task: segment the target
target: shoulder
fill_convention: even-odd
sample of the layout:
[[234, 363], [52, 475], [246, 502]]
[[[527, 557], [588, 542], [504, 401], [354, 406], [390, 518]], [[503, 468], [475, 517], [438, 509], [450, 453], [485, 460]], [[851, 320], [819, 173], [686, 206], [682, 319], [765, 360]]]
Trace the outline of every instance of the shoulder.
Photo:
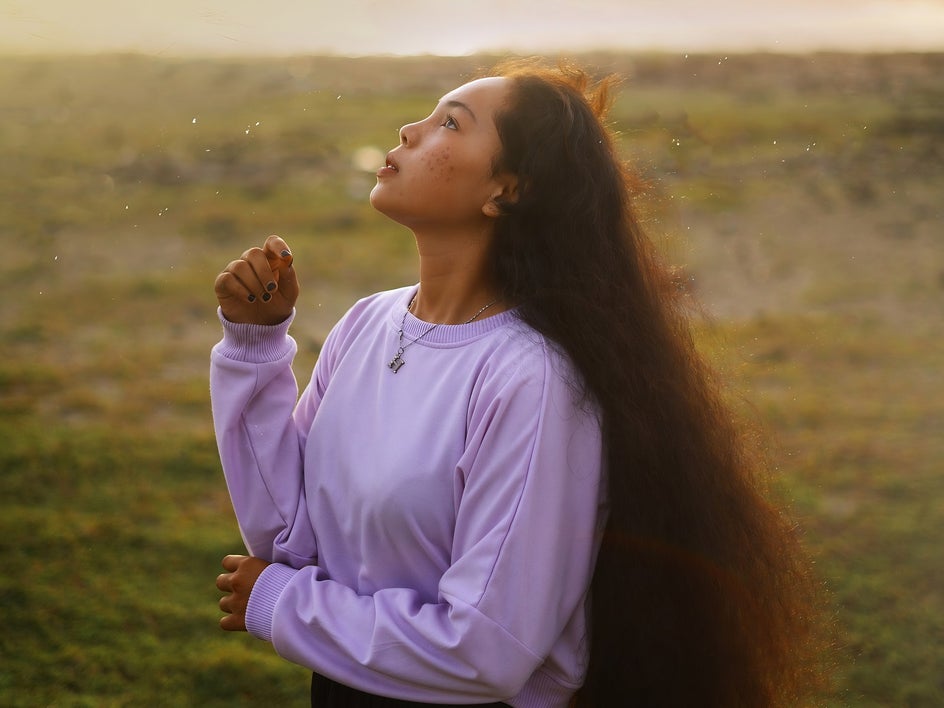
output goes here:
[[514, 323], [502, 328], [501, 335], [493, 340], [489, 351], [482, 361], [472, 393], [472, 405], [513, 397], [528, 400], [536, 413], [548, 405], [562, 406], [568, 410], [581, 409], [592, 411], [594, 407], [587, 402], [582, 378], [570, 358], [558, 345], [518, 318]]
[[357, 300], [342, 317], [339, 321], [338, 326], [352, 326], [366, 318], [371, 319], [390, 315], [406, 306], [411, 293], [416, 289], [415, 284], [394, 289], [378, 292]]
[[496, 345], [494, 355], [504, 363], [503, 369], [515, 378], [531, 378], [559, 380], [573, 384], [579, 383], [576, 379], [576, 370], [569, 357], [558, 344], [534, 329], [522, 320], [518, 318], [504, 330], [504, 337]]
[[395, 330], [397, 318], [402, 316], [409, 298], [416, 286], [404, 287], [375, 293], [357, 300], [342, 316], [331, 329], [322, 346], [316, 365], [316, 373], [322, 385], [326, 385], [327, 381], [338, 364], [352, 348], [359, 347], [358, 342], [363, 342], [364, 338], [388, 330]]
[[415, 286], [406, 286], [399, 288], [375, 293], [358, 300], [348, 309], [331, 330], [325, 344], [326, 349], [333, 343], [338, 345], [356, 335], [365, 328], [374, 327], [388, 321], [394, 323], [397, 313], [402, 313]]

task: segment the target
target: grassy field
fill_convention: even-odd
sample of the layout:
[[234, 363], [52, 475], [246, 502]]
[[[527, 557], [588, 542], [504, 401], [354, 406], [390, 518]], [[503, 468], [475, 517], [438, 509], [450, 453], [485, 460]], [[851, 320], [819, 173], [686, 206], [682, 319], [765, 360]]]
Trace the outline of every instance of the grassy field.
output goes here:
[[[300, 343], [297, 373], [304, 384], [326, 330], [356, 296], [414, 280], [411, 236], [370, 211], [365, 198], [374, 179], [362, 156], [394, 146], [399, 125], [425, 115], [438, 97], [491, 59], [328, 59], [196, 61], [123, 56], [0, 60], [0, 494], [0, 609], [0, 704], [14, 706], [307, 705], [307, 673], [278, 659], [263, 642], [218, 631], [215, 580], [221, 556], [242, 549], [215, 453], [207, 401], [207, 352], [219, 335], [211, 282], [225, 263], [273, 231], [290, 240], [303, 281], [303, 298], [294, 332]], [[583, 62], [627, 77], [612, 117], [626, 152], [652, 186], [640, 202], [651, 233], [705, 307], [699, 338], [769, 436], [776, 485], [791, 502], [830, 595], [842, 642], [830, 706], [944, 706], [944, 570], [939, 547], [944, 526], [944, 347], [941, 315], [944, 298], [944, 55], [816, 56], [589, 56]]]

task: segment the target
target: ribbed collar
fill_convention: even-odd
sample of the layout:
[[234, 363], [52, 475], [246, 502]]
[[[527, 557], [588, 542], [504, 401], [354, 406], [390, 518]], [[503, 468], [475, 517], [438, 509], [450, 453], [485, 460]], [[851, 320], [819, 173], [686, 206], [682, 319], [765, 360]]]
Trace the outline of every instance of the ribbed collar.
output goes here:
[[417, 340], [416, 345], [428, 345], [446, 347], [463, 344], [519, 320], [515, 307], [488, 317], [488, 310], [471, 323], [450, 325], [429, 323], [416, 317], [406, 309], [417, 290], [417, 286], [406, 288], [391, 311], [390, 320], [396, 332], [403, 321], [404, 342]]

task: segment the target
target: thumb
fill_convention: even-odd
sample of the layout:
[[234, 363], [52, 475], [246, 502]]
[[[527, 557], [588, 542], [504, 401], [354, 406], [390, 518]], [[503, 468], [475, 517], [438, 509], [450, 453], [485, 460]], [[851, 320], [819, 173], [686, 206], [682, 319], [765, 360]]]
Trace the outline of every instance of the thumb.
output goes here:
[[291, 257], [282, 259], [277, 268], [279, 290], [285, 299], [293, 303], [297, 300], [299, 292], [299, 287], [296, 270], [294, 269]]
[[292, 304], [296, 301], [299, 293], [299, 286], [295, 270], [293, 266], [294, 258], [288, 245], [282, 238], [276, 235], [272, 235], [267, 238], [263, 247], [269, 266], [278, 285], [281, 295]]
[[289, 246], [282, 238], [277, 235], [270, 235], [265, 241], [263, 245], [263, 251], [273, 271], [274, 271], [284, 264], [291, 264], [293, 259]]

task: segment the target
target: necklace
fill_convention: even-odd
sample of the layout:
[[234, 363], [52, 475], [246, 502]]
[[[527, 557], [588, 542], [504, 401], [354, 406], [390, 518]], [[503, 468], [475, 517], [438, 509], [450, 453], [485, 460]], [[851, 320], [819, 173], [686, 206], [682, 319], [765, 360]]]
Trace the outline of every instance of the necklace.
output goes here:
[[[398, 331], [398, 349], [394, 357], [387, 365], [395, 375], [406, 362], [403, 357], [406, 348], [421, 340], [438, 327], [441, 323], [432, 324], [416, 338], [404, 344], [404, 326], [407, 315], [411, 312], [416, 299], [415, 294], [403, 316], [400, 327]], [[468, 324], [475, 320], [488, 309], [499, 301], [493, 300], [478, 311], [470, 318], [462, 324]]]

